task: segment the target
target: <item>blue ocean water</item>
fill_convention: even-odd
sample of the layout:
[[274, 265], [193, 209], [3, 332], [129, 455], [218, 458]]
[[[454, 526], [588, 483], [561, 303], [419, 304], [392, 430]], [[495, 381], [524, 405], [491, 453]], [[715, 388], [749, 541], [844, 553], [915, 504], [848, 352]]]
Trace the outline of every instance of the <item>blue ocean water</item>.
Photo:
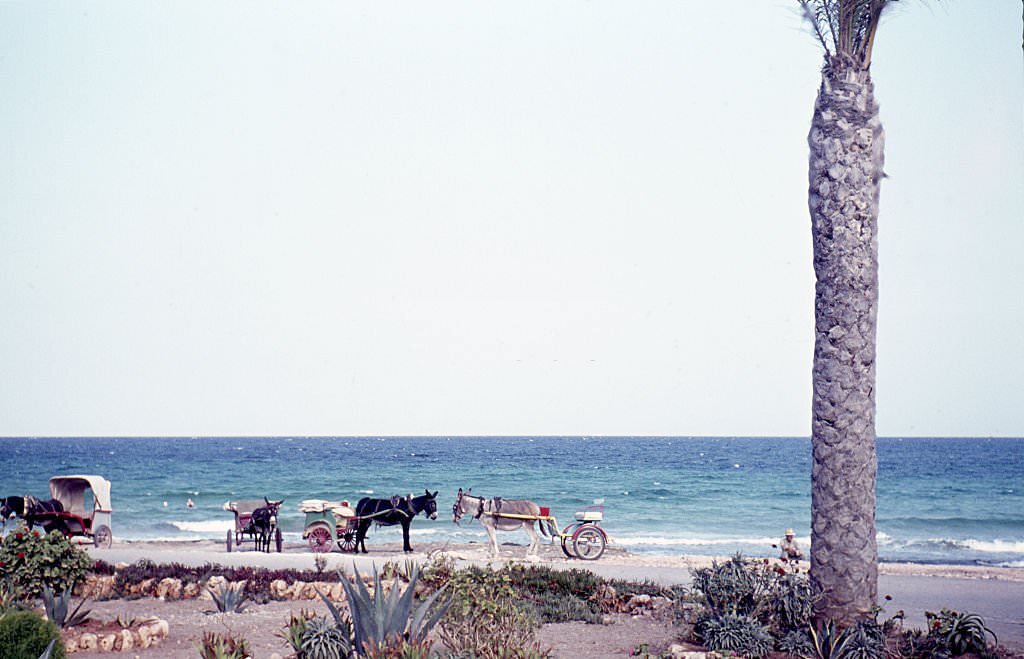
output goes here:
[[[453, 526], [450, 511], [459, 486], [487, 496], [530, 499], [549, 507], [564, 525], [578, 508], [604, 498], [606, 527], [614, 543], [634, 553], [725, 555], [739, 551], [752, 556], [769, 556], [785, 527], [794, 527], [805, 548], [810, 540], [810, 441], [805, 438], [602, 438], [571, 437], [499, 438], [449, 437], [395, 438], [277, 438], [0, 438], [0, 495], [46, 494], [48, 477], [60, 474], [101, 474], [113, 482], [114, 534], [117, 539], [223, 539], [234, 518], [220, 507], [226, 500], [246, 498], [286, 499], [279, 521], [288, 539], [299, 540], [304, 520], [297, 503], [306, 498], [346, 499], [439, 490], [439, 519], [416, 519], [413, 537], [429, 541], [484, 541], [479, 525]], [[877, 527], [882, 560], [1024, 566], [1024, 439], [880, 438]], [[400, 541], [397, 528], [371, 531], [370, 543]], [[526, 543], [525, 534], [507, 534], [501, 539]], [[196, 503], [192, 510], [183, 505], [189, 497]]]

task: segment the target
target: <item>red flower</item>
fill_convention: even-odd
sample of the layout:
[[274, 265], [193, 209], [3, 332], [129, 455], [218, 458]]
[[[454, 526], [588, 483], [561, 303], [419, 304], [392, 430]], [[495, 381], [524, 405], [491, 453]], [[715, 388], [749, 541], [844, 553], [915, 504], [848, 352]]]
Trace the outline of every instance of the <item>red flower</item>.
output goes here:
[[19, 532], [15, 534], [15, 536], [17, 540], [21, 540], [22, 538], [22, 534], [23, 533]]
[[19, 559], [23, 559], [25, 556], [24, 552], [18, 552], [17, 556]]
[[39, 532], [37, 531], [33, 531], [33, 536], [37, 538], [39, 537]]

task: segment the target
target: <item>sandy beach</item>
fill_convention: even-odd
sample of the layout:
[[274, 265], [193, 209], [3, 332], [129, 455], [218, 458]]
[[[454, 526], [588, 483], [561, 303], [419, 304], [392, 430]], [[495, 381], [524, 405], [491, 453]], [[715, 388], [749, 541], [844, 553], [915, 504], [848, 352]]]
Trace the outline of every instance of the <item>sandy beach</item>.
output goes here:
[[[908, 627], [924, 627], [924, 612], [945, 608], [980, 613], [998, 637], [1001, 645], [1024, 654], [1024, 568], [883, 563], [880, 567], [879, 593], [884, 610], [883, 618], [903, 609]], [[254, 607], [239, 615], [212, 614], [212, 604], [204, 600], [164, 601], [149, 599], [100, 602], [93, 604], [94, 616], [111, 619], [119, 615], [154, 615], [170, 621], [171, 637], [159, 648], [132, 653], [142, 659], [161, 657], [193, 657], [195, 644], [205, 631], [230, 629], [250, 639], [256, 657], [287, 656], [286, 648], [275, 634], [286, 621], [289, 611], [323, 607], [315, 602], [275, 602]], [[115, 543], [111, 549], [89, 549], [91, 556], [112, 563], [132, 563], [144, 558], [157, 563], [255, 565], [271, 568], [314, 569], [314, 554], [303, 544], [288, 544], [282, 553], [226, 552], [222, 544], [209, 541], [190, 542], [145, 542]], [[560, 569], [583, 568], [608, 578], [655, 582], [663, 585], [690, 584], [690, 570], [711, 564], [712, 557], [635, 555], [611, 547], [599, 561], [567, 560], [556, 546], [542, 545], [539, 558], [526, 560], [524, 544], [504, 544], [500, 561], [532, 562]], [[594, 644], [587, 656], [621, 656], [638, 642], [669, 643], [673, 630], [655, 620], [627, 617], [608, 627], [578, 624], [546, 625], [538, 637], [559, 656], [578, 656], [584, 642]], [[368, 555], [327, 554], [327, 570], [341, 568], [367, 571], [386, 562], [406, 559], [399, 544], [372, 545]], [[420, 542], [411, 557], [422, 562], [442, 551], [459, 564], [494, 565], [483, 543], [445, 545]], [[110, 655], [77, 653], [84, 658]]]

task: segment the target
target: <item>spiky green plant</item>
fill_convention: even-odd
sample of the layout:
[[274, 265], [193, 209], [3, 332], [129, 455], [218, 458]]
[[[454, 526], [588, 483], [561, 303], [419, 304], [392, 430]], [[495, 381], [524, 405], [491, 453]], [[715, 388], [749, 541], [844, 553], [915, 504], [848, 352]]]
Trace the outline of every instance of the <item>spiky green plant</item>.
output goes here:
[[244, 638], [236, 638], [229, 633], [219, 634], [212, 632], [205, 632], [201, 643], [197, 648], [201, 659], [244, 659], [252, 655], [247, 642]]
[[[355, 646], [361, 654], [368, 648], [378, 648], [403, 641], [414, 644], [423, 641], [450, 606], [450, 600], [431, 608], [444, 591], [445, 586], [434, 592], [414, 610], [413, 605], [416, 583], [419, 577], [419, 567], [414, 567], [405, 591], [399, 589], [399, 578], [395, 578], [386, 597], [380, 574], [374, 568], [373, 579], [373, 595], [368, 590], [354, 565], [355, 585], [350, 584], [346, 579], [341, 581], [346, 594], [355, 638]], [[336, 619], [340, 619], [337, 609], [329, 604]], [[321, 594], [321, 598], [326, 602], [330, 601]]]
[[289, 617], [288, 623], [280, 630], [275, 634], [279, 637], [285, 640], [296, 654], [300, 656], [302, 640], [307, 626], [307, 623], [316, 616], [312, 613], [302, 608], [298, 614], [292, 612]]
[[842, 659], [845, 655], [846, 650], [850, 637], [846, 630], [841, 630], [830, 620], [818, 628], [810, 627], [810, 634], [814, 659]]
[[757, 658], [766, 656], [772, 650], [773, 640], [768, 630], [751, 617], [729, 613], [712, 615], [697, 624], [697, 632], [702, 639], [705, 646], [712, 650], [724, 652], [736, 652], [748, 657]]
[[61, 629], [71, 628], [89, 621], [91, 610], [87, 609], [83, 611], [81, 609], [87, 599], [80, 600], [77, 606], [72, 610], [70, 608], [72, 589], [67, 587], [60, 595], [56, 595], [48, 585], [43, 587], [41, 596], [47, 618], [52, 621]]
[[925, 613], [929, 629], [929, 636], [938, 641], [938, 645], [945, 648], [953, 655], [961, 655], [969, 652], [978, 653], [984, 653], [987, 649], [987, 634], [992, 635], [994, 644], [998, 642], [995, 633], [985, 625], [984, 619], [978, 614], [966, 612], [959, 612], [943, 608], [938, 614], [931, 612]]
[[241, 613], [247, 606], [249, 602], [249, 597], [243, 590], [243, 586], [225, 582], [217, 589], [210, 587], [207, 589], [218, 611], [222, 613]]
[[304, 622], [304, 628], [298, 648], [298, 655], [304, 659], [347, 659], [352, 656], [351, 638], [349, 633], [350, 627], [343, 628], [339, 625], [331, 623], [327, 618], [317, 616]]
[[809, 636], [806, 632], [799, 630], [793, 630], [788, 632], [779, 639], [776, 644], [776, 649], [787, 654], [795, 656], [810, 656], [813, 651], [812, 643]]

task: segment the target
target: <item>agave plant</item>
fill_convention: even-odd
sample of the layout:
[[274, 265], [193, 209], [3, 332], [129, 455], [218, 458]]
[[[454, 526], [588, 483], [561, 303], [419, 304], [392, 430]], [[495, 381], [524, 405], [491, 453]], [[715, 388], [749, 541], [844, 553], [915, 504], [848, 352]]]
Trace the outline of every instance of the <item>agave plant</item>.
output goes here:
[[995, 633], [985, 625], [984, 619], [979, 614], [942, 609], [938, 615], [932, 612], [926, 612], [929, 628], [929, 634], [954, 655], [960, 655], [968, 652], [979, 653], [985, 652], [987, 648], [987, 639], [986, 634], [991, 634], [994, 642], [998, 642]]
[[772, 648], [772, 638], [769, 632], [754, 619], [748, 616], [728, 613], [724, 614], [715, 614], [697, 624], [697, 630], [707, 647], [713, 650], [723, 652], [736, 652], [748, 657], [757, 658], [766, 656]]
[[82, 624], [90, 618], [90, 609], [80, 610], [86, 600], [82, 599], [73, 610], [69, 610], [72, 593], [72, 588], [67, 588], [60, 595], [56, 595], [48, 585], [44, 585], [41, 595], [47, 618], [54, 622], [61, 629], [70, 628]]
[[241, 585], [235, 585], [226, 582], [217, 590], [211, 587], [207, 589], [219, 612], [224, 613], [240, 613], [245, 609], [248, 604], [248, 595], [244, 593]]
[[315, 617], [305, 622], [300, 644], [298, 648], [298, 655], [304, 659], [347, 659], [353, 655], [351, 643], [351, 628], [347, 626], [336, 625], [323, 617]]
[[[439, 604], [431, 614], [431, 608], [445, 589], [445, 586], [434, 592], [414, 610], [413, 603], [416, 583], [419, 577], [419, 567], [414, 566], [409, 577], [409, 583], [403, 591], [399, 587], [399, 578], [395, 578], [389, 592], [385, 595], [380, 573], [374, 568], [373, 581], [373, 595], [368, 590], [355, 567], [355, 585], [350, 584], [345, 578], [341, 582], [347, 597], [356, 650], [362, 654], [391, 645], [420, 644], [449, 608], [451, 600]], [[337, 608], [321, 593], [321, 597], [332, 613], [339, 627], [345, 619]]]
[[838, 629], [834, 622], [830, 620], [819, 628], [810, 627], [810, 634], [814, 659], [843, 659], [851, 638], [845, 630]]

